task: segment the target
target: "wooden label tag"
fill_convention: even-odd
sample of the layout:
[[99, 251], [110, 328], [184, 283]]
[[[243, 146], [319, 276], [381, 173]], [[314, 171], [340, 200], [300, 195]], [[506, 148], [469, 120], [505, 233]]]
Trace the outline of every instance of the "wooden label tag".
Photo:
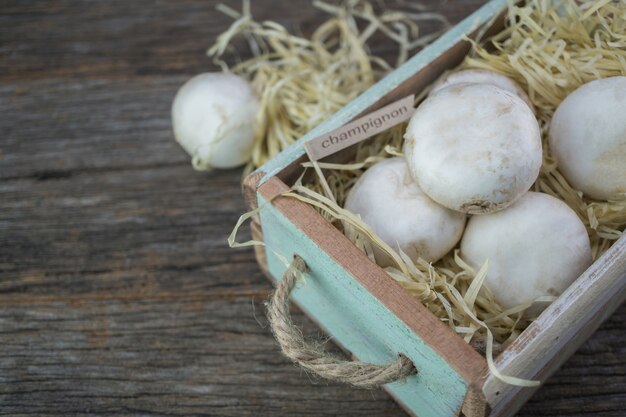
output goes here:
[[386, 130], [408, 119], [412, 116], [415, 109], [413, 108], [414, 96], [410, 95], [388, 105], [323, 135], [307, 141], [304, 145], [306, 151], [311, 161], [316, 161], [324, 157], [328, 156]]

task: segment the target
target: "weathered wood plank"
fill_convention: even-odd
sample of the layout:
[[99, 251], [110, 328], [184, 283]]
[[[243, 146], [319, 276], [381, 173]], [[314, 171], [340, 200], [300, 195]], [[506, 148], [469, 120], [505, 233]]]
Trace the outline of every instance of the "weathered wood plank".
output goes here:
[[[65, 78], [123, 77], [149, 75], [180, 74], [191, 75], [211, 68], [211, 60], [204, 54], [217, 35], [233, 20], [214, 10], [219, 2], [241, 11], [241, 0], [179, 0], [174, 2], [145, 0], [137, 1], [116, 0], [95, 2], [77, 0], [31, 1], [27, 3], [13, 0], [2, 2], [0, 13], [0, 36], [4, 45], [0, 52], [0, 79]], [[323, 15], [309, 4], [293, 3], [283, 0], [251, 1], [253, 14], [257, 20], [275, 20], [290, 29], [309, 33], [320, 23]], [[458, 7], [440, 6], [453, 21], [458, 21], [485, 0], [457, 0]], [[384, 54], [391, 49], [387, 40], [373, 43], [374, 52]], [[434, 30], [435, 23], [423, 22], [420, 27], [426, 32]], [[441, 5], [441, 0], [423, 0], [420, 4]]]
[[[165, 300], [148, 296], [131, 300], [95, 300], [87, 298], [74, 304], [53, 300], [28, 303], [15, 303], [2, 313], [2, 372], [0, 388], [0, 412], [4, 415], [87, 415], [221, 415], [225, 416], [260, 415], [295, 415], [298, 409], [313, 415], [331, 414], [339, 408], [351, 409], [351, 415], [383, 414], [394, 407], [383, 393], [365, 393], [312, 383], [277, 354], [274, 339], [255, 320], [249, 294], [234, 295], [229, 297], [204, 291], [199, 297], [169, 297]], [[335, 408], [324, 409], [324, 403], [333, 401]], [[400, 416], [403, 412], [395, 411], [392, 415]]]
[[81, 172], [96, 174], [100, 171], [115, 170], [123, 171], [142, 167], [153, 168], [176, 165], [186, 168], [188, 159], [172, 139], [169, 111], [173, 97], [178, 86], [186, 80], [185, 76], [166, 76], [162, 77], [145, 77], [129, 80], [110, 79], [86, 80], [48, 79], [42, 80], [7, 81], [0, 84], [0, 108], [4, 117], [0, 127], [3, 155], [0, 161], [0, 179], [15, 179], [30, 177], [37, 180], [56, 179], [66, 179]]

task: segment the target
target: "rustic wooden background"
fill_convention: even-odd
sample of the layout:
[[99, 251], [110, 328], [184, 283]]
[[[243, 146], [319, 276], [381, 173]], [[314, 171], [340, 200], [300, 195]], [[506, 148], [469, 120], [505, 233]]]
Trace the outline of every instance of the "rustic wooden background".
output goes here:
[[[225, 239], [244, 207], [239, 188], [241, 172], [234, 170], [203, 174], [192, 171], [187, 157], [172, 139], [169, 110], [176, 89], [190, 76], [213, 68], [203, 52], [231, 21], [215, 11], [213, 0], [165, 1], [134, 0], [88, 1], [71, 0], [33, 1], [2, 0], [0, 10], [0, 415], [103, 415], [322, 416], [403, 416], [403, 412], [383, 392], [361, 391], [314, 380], [281, 357], [266, 325], [262, 304], [271, 288], [257, 267], [251, 250], [228, 250]], [[626, 407], [626, 306], [622, 306], [521, 411], [520, 416], [624, 416]], [[272, 19], [310, 33], [323, 15], [305, 2], [266, 0], [253, 2], [253, 11], [259, 19]], [[454, 23], [479, 6], [481, 0], [449, 1], [440, 7]], [[296, 320], [315, 335], [315, 327], [297, 313]]]

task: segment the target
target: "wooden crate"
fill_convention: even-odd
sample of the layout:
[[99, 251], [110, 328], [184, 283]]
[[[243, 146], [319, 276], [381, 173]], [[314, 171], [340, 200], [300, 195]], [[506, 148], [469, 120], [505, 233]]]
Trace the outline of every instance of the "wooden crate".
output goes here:
[[[411, 93], [418, 93], [446, 70], [459, 64], [469, 49], [469, 43], [463, 40], [464, 35], [473, 36], [483, 30], [500, 31], [506, 0], [492, 0], [351, 103], [246, 179], [244, 185], [244, 196], [250, 209], [262, 207], [252, 224], [253, 238], [265, 241], [267, 247], [257, 247], [257, 258], [266, 275], [273, 280], [280, 279], [286, 268], [284, 260], [300, 254], [309, 267], [306, 282], [295, 290], [293, 296], [294, 302], [349, 354], [364, 361], [381, 364], [394, 360], [400, 352], [412, 360], [419, 372], [404, 382], [387, 384], [385, 388], [409, 414], [421, 417], [445, 417], [463, 414], [467, 416], [512, 416], [536, 390], [505, 384], [490, 373], [485, 359], [408, 293], [376, 264], [372, 262], [339, 231], [321, 217], [315, 209], [293, 198], [279, 197], [268, 203], [275, 196], [285, 191], [302, 172], [301, 163], [307, 160], [303, 146], [304, 142]], [[623, 301], [626, 295], [626, 235], [620, 239], [535, 320], [513, 343], [496, 358], [496, 366], [503, 374], [544, 381], [576, 350]]]

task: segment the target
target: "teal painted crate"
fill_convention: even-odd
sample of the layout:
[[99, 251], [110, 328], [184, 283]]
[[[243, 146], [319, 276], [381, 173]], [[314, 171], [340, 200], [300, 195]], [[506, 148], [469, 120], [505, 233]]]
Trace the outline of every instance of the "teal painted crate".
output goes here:
[[[485, 359], [407, 293], [380, 268], [372, 262], [335, 228], [327, 222], [311, 207], [295, 199], [275, 196], [287, 190], [302, 171], [300, 166], [306, 159], [303, 143], [408, 94], [418, 93], [446, 70], [460, 63], [470, 46], [463, 38], [484, 30], [500, 30], [501, 21], [497, 18], [505, 9], [507, 0], [492, 0], [366, 92], [247, 178], [244, 184], [244, 196], [251, 209], [261, 207], [252, 227], [254, 237], [265, 242], [267, 247], [257, 247], [257, 257], [262, 268], [273, 281], [280, 280], [286, 269], [286, 262], [296, 254], [304, 259], [309, 268], [304, 283], [299, 284], [293, 295], [295, 303], [350, 355], [363, 361], [380, 364], [395, 360], [400, 353], [409, 358], [419, 372], [403, 381], [388, 384], [384, 387], [408, 413], [419, 417], [480, 416], [512, 416], [536, 389], [506, 385], [489, 372]], [[626, 238], [622, 237], [504, 351], [496, 359], [496, 365], [503, 374], [543, 381], [561, 365], [626, 298]]]

